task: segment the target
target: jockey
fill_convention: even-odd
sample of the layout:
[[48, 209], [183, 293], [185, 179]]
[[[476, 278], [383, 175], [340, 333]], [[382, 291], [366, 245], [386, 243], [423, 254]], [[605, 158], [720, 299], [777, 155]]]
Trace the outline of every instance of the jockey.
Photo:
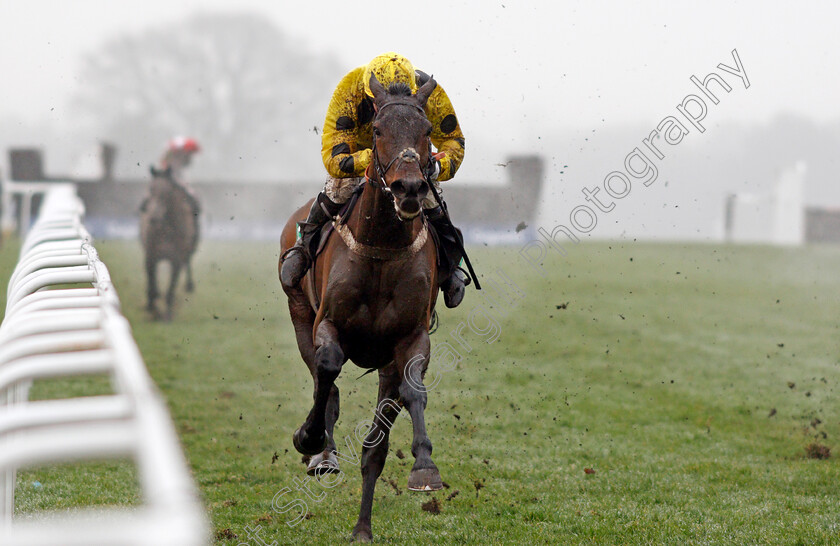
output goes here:
[[[185, 174], [186, 168], [191, 164], [192, 156], [201, 151], [199, 144], [194, 138], [178, 136], [171, 139], [167, 144], [166, 150], [159, 161], [157, 169], [161, 174], [168, 172], [171, 179], [184, 188], [190, 198], [190, 203], [196, 216], [200, 213], [200, 205], [193, 189], [189, 184]], [[141, 204], [140, 210], [145, 212], [148, 202], [148, 195]]]
[[[193, 247], [197, 244], [199, 235], [198, 224], [198, 217], [201, 211], [201, 206], [197, 196], [185, 177], [185, 170], [191, 163], [192, 157], [202, 149], [194, 138], [178, 136], [171, 139], [167, 144], [167, 148], [159, 162], [159, 172], [153, 166], [152, 171], [154, 177], [158, 173], [162, 174], [185, 190], [193, 215], [196, 219], [196, 226], [192, 243]], [[147, 194], [140, 207], [140, 212], [146, 212], [150, 198]]]
[[[312, 264], [311, 250], [313, 241], [316, 245], [322, 227], [335, 216], [350, 198], [356, 186], [361, 182], [372, 159], [372, 121], [374, 117], [373, 95], [368, 85], [372, 73], [385, 88], [394, 82], [406, 83], [414, 93], [431, 77], [415, 69], [409, 60], [394, 52], [376, 56], [369, 64], [353, 69], [339, 83], [330, 101], [322, 133], [322, 158], [328, 174], [324, 189], [317, 197], [306, 220], [299, 223], [301, 237], [285, 256], [281, 270], [281, 280], [285, 286], [296, 286]], [[438, 182], [452, 179], [464, 157], [465, 141], [452, 105], [442, 87], [438, 85], [429, 97], [424, 110], [432, 126], [431, 140], [437, 151], [431, 159], [431, 180], [440, 196], [441, 192]], [[450, 224], [441, 206], [430, 193], [422, 203], [425, 216], [436, 229], [442, 246], [441, 261], [450, 265], [445, 268], [452, 271], [440, 284], [447, 307], [456, 307], [463, 299], [465, 288], [471, 279], [457, 266], [461, 259], [460, 249]]]
[[160, 161], [160, 167], [162, 170], [171, 169], [171, 176], [176, 180], [185, 185], [184, 170], [190, 165], [193, 155], [201, 150], [197, 140], [187, 137], [179, 136], [171, 139], [168, 144], [165, 152]]

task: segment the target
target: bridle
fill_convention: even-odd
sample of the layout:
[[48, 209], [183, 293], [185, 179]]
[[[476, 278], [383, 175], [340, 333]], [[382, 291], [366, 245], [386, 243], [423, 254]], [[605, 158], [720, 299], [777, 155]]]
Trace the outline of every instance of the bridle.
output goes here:
[[[338, 218], [333, 224], [335, 229], [339, 234], [347, 247], [353, 252], [361, 256], [376, 260], [387, 261], [403, 259], [413, 257], [426, 244], [428, 236], [428, 229], [425, 215], [420, 212], [422, 227], [410, 245], [402, 248], [381, 248], [359, 243], [346, 224], [349, 214]], [[389, 196], [392, 202], [396, 203], [393, 193], [385, 181], [385, 176], [397, 161], [403, 163], [419, 161], [420, 157], [416, 149], [410, 147], [404, 149], [397, 154], [383, 167], [379, 157], [377, 145], [377, 138], [374, 131], [372, 147], [372, 160], [376, 176], [372, 177], [365, 176], [367, 182]], [[394, 101], [386, 104], [379, 108], [373, 121], [378, 117], [385, 108], [398, 104], [412, 107], [418, 110], [425, 116], [425, 110], [415, 103], [404, 101]], [[359, 184], [355, 190], [350, 205], [350, 209], [363, 188], [363, 184]], [[431, 185], [429, 174], [426, 169], [421, 169], [426, 183]], [[398, 219], [403, 222], [403, 218], [397, 214]]]
[[[410, 246], [402, 249], [378, 248], [372, 247], [358, 243], [345, 224], [347, 217], [341, 218], [333, 224], [347, 246], [356, 253], [370, 258], [382, 260], [393, 259], [397, 257], [412, 256], [425, 244], [428, 229], [426, 215], [421, 212], [422, 224], [422, 229], [419, 235]], [[394, 201], [395, 197], [385, 181], [385, 176], [397, 161], [404, 162], [410, 162], [419, 161], [420, 157], [415, 148], [405, 148], [394, 157], [383, 167], [378, 153], [376, 132], [372, 134], [372, 160], [376, 176], [372, 178], [364, 176], [368, 183], [379, 189]], [[454, 231], [446, 205], [442, 200], [435, 187], [432, 179], [433, 173], [433, 165], [431, 155], [426, 168], [421, 168], [424, 180], [450, 225]], [[416, 103], [403, 100], [397, 100], [383, 105], [379, 107], [373, 119], [374, 123], [385, 108], [394, 105], [400, 105], [409, 106], [418, 110], [425, 116], [425, 110]], [[477, 289], [481, 289], [478, 278], [474, 271], [458, 234], [456, 240], [466, 265]], [[354, 194], [354, 199], [358, 197], [364, 185], [359, 183]], [[431, 152], [431, 139], [427, 137], [429, 142], [428, 148]], [[398, 215], [399, 220], [403, 221], [402, 217]]]
[[[397, 154], [383, 167], [378, 153], [376, 132], [374, 132], [372, 138], [372, 159], [377, 178], [367, 178], [368, 182], [377, 187], [387, 195], [394, 199], [391, 189], [385, 182], [385, 177], [388, 171], [393, 167], [396, 162], [405, 163], [419, 161], [420, 157], [415, 148], [411, 147], [404, 149]], [[406, 101], [394, 101], [385, 104], [379, 108], [373, 120], [374, 123], [384, 109], [390, 106], [397, 105], [409, 106], [418, 110], [425, 116], [425, 110], [415, 103]], [[430, 169], [426, 168], [421, 168], [425, 182], [431, 186]], [[429, 148], [431, 151], [431, 142]]]

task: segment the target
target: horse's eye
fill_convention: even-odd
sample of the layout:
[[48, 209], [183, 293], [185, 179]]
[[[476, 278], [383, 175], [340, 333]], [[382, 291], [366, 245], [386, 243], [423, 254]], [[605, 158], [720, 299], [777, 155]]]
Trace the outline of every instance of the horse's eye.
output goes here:
[[381, 132], [378, 127], [373, 127], [373, 134], [378, 137], [381, 136]]
[[425, 135], [426, 137], [430, 137], [430, 136], [432, 132], [432, 128], [431, 127], [427, 129]]

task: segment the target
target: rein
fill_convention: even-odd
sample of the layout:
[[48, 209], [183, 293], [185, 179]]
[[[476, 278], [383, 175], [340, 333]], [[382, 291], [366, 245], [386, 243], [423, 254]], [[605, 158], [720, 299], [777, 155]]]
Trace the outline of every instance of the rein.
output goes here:
[[[333, 225], [334, 229], [340, 236], [348, 248], [357, 255], [371, 259], [383, 261], [390, 261], [410, 258], [417, 254], [426, 243], [428, 239], [428, 229], [425, 215], [421, 214], [422, 226], [421, 230], [409, 246], [398, 248], [392, 248], [378, 247], [361, 243], [354, 236], [346, 223], [353, 205], [342, 216], [338, 215], [334, 218]], [[406, 148], [400, 152], [383, 167], [378, 154], [376, 145], [377, 139], [374, 133], [372, 148], [373, 162], [376, 176], [372, 178], [365, 176], [366, 181], [380, 190], [394, 200], [394, 196], [385, 182], [385, 175], [397, 161], [404, 162], [413, 162], [419, 160], [419, 155], [414, 148]], [[413, 107], [419, 111], [425, 116], [425, 111], [419, 105], [406, 101], [395, 101], [383, 105], [377, 113], [377, 117], [386, 108], [393, 105], [401, 105]], [[422, 170], [427, 183], [431, 183], [425, 170]], [[359, 196], [360, 191], [354, 191], [353, 201]], [[399, 221], [404, 220], [398, 216]], [[357, 189], [362, 189], [362, 184]]]
[[171, 184], [177, 189], [182, 191], [188, 193], [185, 186], [181, 183], [173, 176], [171, 167], [167, 167], [166, 169], [158, 170], [151, 166], [151, 172], [153, 176], [162, 178], [166, 180]]
[[179, 182], [173, 175], [170, 167], [160, 170], [151, 167], [151, 173], [153, 176], [162, 178], [168, 181], [175, 189], [177, 191], [181, 192], [194, 206], [198, 207], [200, 206], [195, 197], [190, 192], [183, 183]]
[[190, 193], [186, 186], [177, 180], [172, 174], [172, 169], [168, 167], [168, 168], [161, 170], [152, 168], [152, 175], [160, 177], [164, 179], [175, 187], [175, 189], [181, 192], [187, 196], [187, 199], [193, 200], [195, 199]]
[[[393, 199], [390, 189], [385, 183], [385, 175], [397, 159], [404, 161], [417, 161], [419, 156], [414, 148], [407, 148], [398, 154], [383, 169], [377, 153], [375, 132], [374, 132], [372, 149], [374, 166], [379, 179], [378, 182], [368, 178], [369, 183], [376, 185]], [[454, 232], [455, 229], [450, 218], [447, 205], [440, 197], [432, 179], [432, 168], [422, 169], [421, 170], [431, 193], [442, 210], [449, 225]], [[480, 290], [481, 286], [464, 247], [460, 235], [456, 235], [455, 239], [471, 277], [475, 283], [476, 289]], [[417, 104], [405, 101], [395, 101], [382, 106], [376, 116], [386, 107], [396, 104], [410, 106], [419, 110], [425, 115], [425, 111]], [[426, 228], [425, 213], [424, 218], [424, 232]], [[428, 147], [431, 151], [431, 141]]]

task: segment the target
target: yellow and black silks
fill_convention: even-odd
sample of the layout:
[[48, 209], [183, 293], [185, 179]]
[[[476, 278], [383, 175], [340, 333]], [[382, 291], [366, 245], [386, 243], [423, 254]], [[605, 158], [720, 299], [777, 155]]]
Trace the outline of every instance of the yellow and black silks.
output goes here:
[[[365, 93], [364, 77], [367, 66], [361, 66], [348, 73], [339, 83], [334, 92], [328, 108], [322, 133], [322, 158], [329, 175], [336, 178], [358, 177], [363, 175], [372, 158], [372, 123], [374, 112], [372, 99]], [[425, 112], [432, 125], [431, 140], [438, 152], [444, 152], [445, 156], [440, 161], [439, 181], [444, 181], [452, 178], [463, 160], [465, 148], [465, 141], [452, 104], [442, 87], [438, 85], [427, 101]], [[429, 76], [421, 71], [415, 71], [415, 88], [428, 81]], [[386, 88], [393, 81], [380, 81]]]

